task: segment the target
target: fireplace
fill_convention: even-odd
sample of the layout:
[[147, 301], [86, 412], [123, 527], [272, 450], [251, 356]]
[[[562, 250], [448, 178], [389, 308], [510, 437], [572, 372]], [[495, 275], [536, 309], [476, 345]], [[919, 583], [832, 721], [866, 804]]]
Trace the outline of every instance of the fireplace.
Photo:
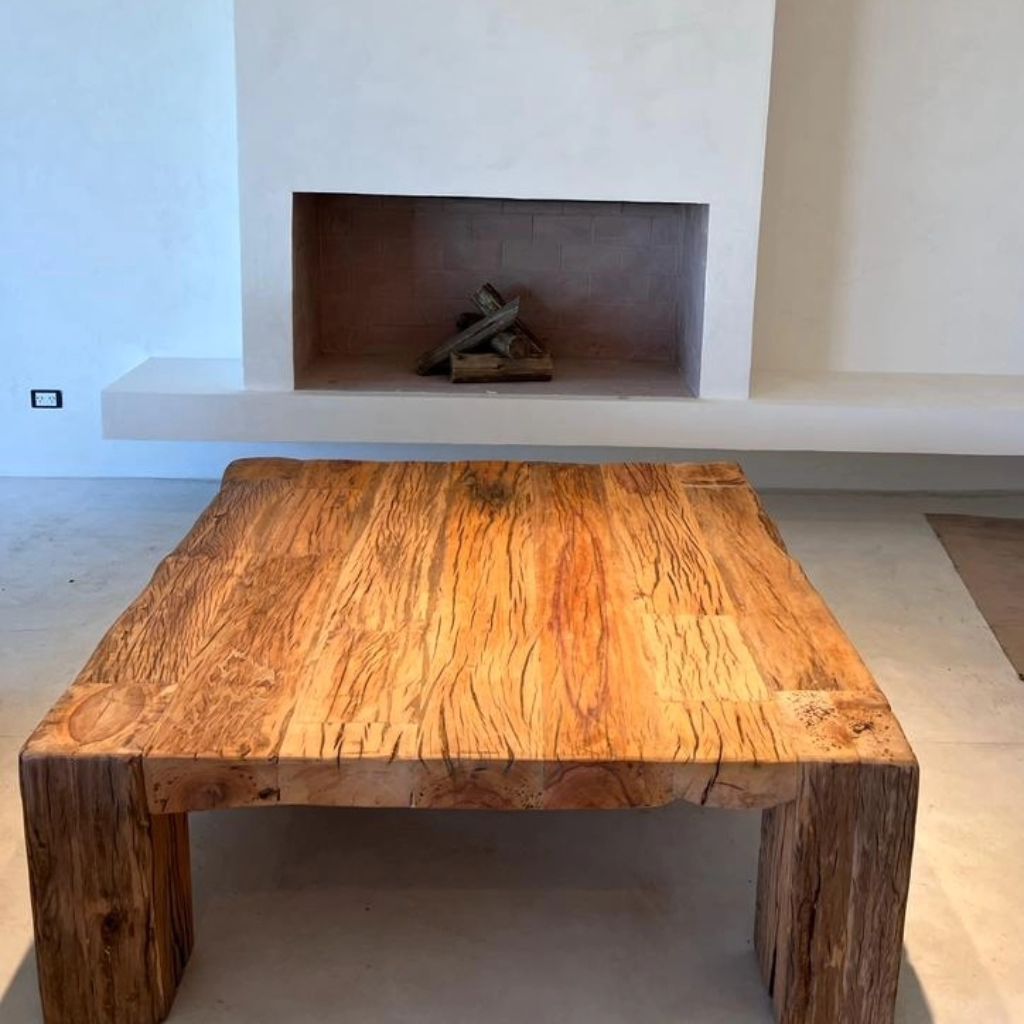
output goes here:
[[[722, 446], [725, 437], [749, 444], [763, 436], [749, 426], [750, 391], [753, 313], [775, 0], [644, 0], [447, 0], [444, 5], [405, 0], [240, 0], [234, 4], [242, 331], [236, 356], [149, 360], [104, 397], [105, 428], [113, 436], [189, 436], [238, 440], [405, 444]], [[553, 360], [552, 379], [493, 383], [509, 366], [488, 353], [448, 358], [448, 374], [416, 375], [417, 357], [447, 339], [485, 281], [521, 306], [507, 331], [544, 335], [537, 361]], [[507, 338], [487, 340], [502, 354]]]
[[618, 393], [641, 387], [669, 395], [686, 393], [685, 375], [694, 376], [702, 333], [708, 206], [697, 204], [424, 197], [354, 194], [300, 193], [293, 196], [293, 335], [296, 387], [314, 389], [441, 389], [443, 381], [414, 377], [416, 357], [454, 333], [457, 315], [473, 307], [469, 297], [484, 282], [492, 282], [500, 292], [521, 297], [523, 317], [555, 357], [556, 377], [546, 390]]
[[773, 17], [771, 0], [710, 4], [702, 0], [655, 0], [642, 4], [592, 0], [451, 0], [444, 17], [420, 1], [248, 0], [235, 5], [239, 130], [244, 387], [249, 391], [297, 391], [316, 403], [368, 393], [384, 398], [428, 391], [456, 403], [474, 393], [410, 371], [420, 353], [443, 341], [481, 283], [491, 282], [505, 295], [521, 294], [523, 318], [548, 340], [556, 368], [551, 382], [500, 385], [499, 397], [745, 398], [749, 392], [754, 291]]
[[[979, 439], [974, 399], [981, 385], [847, 374], [774, 375], [762, 369], [751, 397], [752, 330], [775, 2], [771, 0], [445, 0], [237, 0], [234, 6], [242, 337], [189, 336], [190, 356], [150, 357], [103, 392], [105, 435], [126, 438], [449, 446], [565, 448], [901, 450], [1006, 453], [1020, 417], [1010, 384], [984, 387], [991, 423]], [[554, 379], [501, 385], [451, 384], [445, 375], [419, 377], [412, 371], [418, 355], [445, 338], [484, 280], [523, 297], [522, 317], [546, 337], [554, 358]], [[210, 145], [231, 145], [227, 127]]]

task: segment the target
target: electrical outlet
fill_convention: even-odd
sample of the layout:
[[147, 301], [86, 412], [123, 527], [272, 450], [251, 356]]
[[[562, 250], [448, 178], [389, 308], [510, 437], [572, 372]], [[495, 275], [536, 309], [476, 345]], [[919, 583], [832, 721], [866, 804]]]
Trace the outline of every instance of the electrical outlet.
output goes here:
[[31, 389], [31, 404], [33, 408], [40, 409], [58, 409], [63, 407], [62, 391], [57, 389]]

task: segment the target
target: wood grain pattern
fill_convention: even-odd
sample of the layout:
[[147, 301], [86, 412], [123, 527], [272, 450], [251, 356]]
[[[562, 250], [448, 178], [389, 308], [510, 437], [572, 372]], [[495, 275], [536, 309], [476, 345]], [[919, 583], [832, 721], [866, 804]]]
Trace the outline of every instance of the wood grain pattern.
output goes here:
[[139, 761], [107, 757], [53, 758], [24, 754], [20, 764], [40, 992], [46, 1024], [157, 1024], [168, 1012], [192, 946], [192, 922], [187, 823], [185, 815], [150, 817]]
[[153, 813], [277, 802], [417, 806], [573, 807], [575, 782], [587, 807], [658, 804], [681, 798], [721, 806], [772, 806], [794, 797], [803, 761], [854, 755], [849, 736], [820, 753], [819, 738], [793, 710], [792, 692], [867, 696], [894, 722], [864, 665], [778, 538], [737, 466], [373, 463], [247, 460], [228, 467], [221, 493], [104, 640], [82, 674], [28, 742], [33, 753], [140, 757]]
[[780, 1024], [889, 1024], [893, 1019], [900, 965], [917, 801], [917, 770], [915, 765], [847, 762], [804, 765], [797, 800], [764, 813], [755, 932], [755, 942], [765, 983], [769, 988]]
[[[889, 1022], [895, 990], [916, 798], [916, 761], [882, 693], [781, 540], [737, 466], [590, 466], [511, 463], [348, 463], [262, 459], [232, 464], [216, 499], [117, 624], [24, 748], [22, 773], [46, 1020], [69, 1020], [64, 1005], [101, 961], [114, 971], [89, 1022], [149, 1022], [165, 1011], [188, 947], [186, 811], [265, 804], [526, 809], [621, 808], [688, 800], [703, 805], [766, 810], [756, 942], [781, 1021]], [[123, 906], [137, 924], [108, 948], [75, 902], [76, 894], [90, 904]], [[79, 874], [99, 859], [110, 861], [95, 890]], [[131, 1011], [119, 1016], [105, 992], [129, 992]]]
[[716, 562], [735, 607], [739, 626], [767, 684], [772, 690], [827, 689], [878, 692], [875, 682], [821, 598], [811, 586], [799, 565], [789, 557], [779, 534], [764, 511], [754, 491], [749, 486], [713, 491], [695, 488], [687, 491], [687, 500], [702, 527], [709, 555]]
[[916, 817], [919, 769], [900, 728], [881, 695], [827, 691], [795, 691], [780, 695], [780, 706], [802, 761], [797, 800], [764, 812], [754, 939], [764, 979], [771, 993], [780, 1024], [889, 1024], [894, 1018]]
[[[510, 357], [499, 352], [485, 353], [457, 353], [452, 355], [450, 361], [450, 379], [452, 383], [493, 383], [523, 381], [549, 381], [553, 378], [554, 366], [552, 357], [548, 355]], [[505, 333], [490, 341], [499, 345], [504, 343]], [[513, 336], [516, 342], [526, 340], [518, 336]]]

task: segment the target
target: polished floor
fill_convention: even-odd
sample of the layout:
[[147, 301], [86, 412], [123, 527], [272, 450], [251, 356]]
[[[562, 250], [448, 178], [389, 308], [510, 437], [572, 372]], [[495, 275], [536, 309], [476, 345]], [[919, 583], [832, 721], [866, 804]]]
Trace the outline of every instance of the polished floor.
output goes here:
[[[320, 1024], [327, 1021], [611, 1024], [769, 1024], [771, 1013], [759, 980], [750, 941], [759, 816], [678, 805], [659, 811], [551, 814], [297, 810], [232, 811], [192, 817], [198, 944], [170, 1020], [182, 1024]], [[774, 494], [767, 501], [789, 544], [860, 649], [893, 703], [922, 762], [922, 792], [898, 1019], [903, 1024], [1018, 1024], [1024, 1020], [1024, 690], [922, 515], [926, 510], [1024, 516], [1024, 498]], [[23, 738], [81, 665], [100, 636], [215, 492], [215, 484], [195, 482], [0, 480], [0, 1022], [39, 1022], [15, 758]]]

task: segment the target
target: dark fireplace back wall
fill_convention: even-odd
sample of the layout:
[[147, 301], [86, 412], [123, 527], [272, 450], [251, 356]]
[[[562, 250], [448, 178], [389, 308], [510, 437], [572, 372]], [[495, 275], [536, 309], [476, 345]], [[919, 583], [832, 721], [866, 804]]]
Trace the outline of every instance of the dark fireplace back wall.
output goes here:
[[523, 318], [542, 335], [556, 356], [679, 363], [681, 304], [695, 290], [686, 284], [687, 272], [704, 274], [704, 258], [687, 261], [683, 233], [690, 221], [681, 204], [422, 198], [352, 195], [296, 194], [294, 219], [296, 360], [301, 365], [323, 352], [408, 360], [454, 333], [457, 314], [473, 308], [469, 295], [488, 280], [507, 296], [521, 295]]

